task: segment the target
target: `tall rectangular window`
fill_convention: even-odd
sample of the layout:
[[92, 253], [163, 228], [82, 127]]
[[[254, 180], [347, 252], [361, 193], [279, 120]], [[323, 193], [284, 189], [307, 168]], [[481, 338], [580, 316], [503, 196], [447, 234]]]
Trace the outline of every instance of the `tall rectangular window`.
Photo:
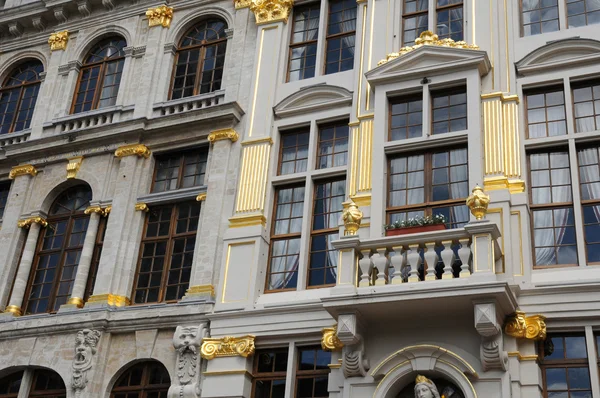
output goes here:
[[437, 0], [437, 8], [436, 12], [437, 18], [437, 33], [440, 39], [449, 38], [455, 41], [460, 41], [464, 40], [463, 30], [464, 32], [463, 23], [463, 0]]
[[543, 385], [545, 397], [592, 397], [588, 357], [585, 336], [582, 334], [566, 334], [564, 335], [551, 335], [547, 337], [546, 341], [540, 344], [540, 350], [543, 354], [541, 362]]
[[600, 1], [594, 0], [567, 0], [567, 5], [568, 27], [577, 27], [600, 23]]
[[135, 304], [178, 300], [182, 298], [189, 285], [191, 270], [200, 210], [200, 203], [193, 201], [151, 208], [146, 217], [144, 232], [141, 245], [136, 276], [134, 285], [133, 300]]
[[294, 396], [300, 398], [325, 398], [329, 397], [328, 389], [327, 387], [330, 370], [328, 366], [331, 362], [331, 353], [323, 350], [319, 347], [304, 347], [299, 348], [297, 365], [296, 370], [296, 393]]
[[345, 121], [319, 127], [319, 137], [317, 159], [317, 168], [320, 169], [332, 167], [345, 166], [347, 163], [349, 126], [347, 121]]
[[588, 132], [600, 129], [600, 82], [588, 83], [590, 82], [579, 85], [575, 85], [572, 90], [573, 96], [576, 132]]
[[310, 252], [308, 287], [328, 285], [334, 285], [336, 282], [338, 259], [337, 251], [332, 247], [331, 243], [339, 238], [339, 229], [338, 225], [342, 210], [342, 203], [345, 198], [345, 192], [346, 180], [340, 180], [324, 182], [315, 184], [315, 193], [313, 203], [313, 213]]
[[0, 182], [0, 221], [3, 217], [4, 211], [6, 207], [7, 202], [10, 188], [10, 182], [6, 182], [6, 183], [2, 182], [1, 184]]
[[292, 290], [296, 288], [298, 272], [303, 211], [305, 191], [304, 186], [296, 186], [276, 189], [273, 222], [271, 236], [271, 249], [268, 266], [266, 291], [275, 291]]
[[451, 132], [467, 130], [467, 102], [466, 87], [460, 87], [447, 90], [432, 92], [432, 114], [433, 112], [432, 128], [433, 134], [441, 134]]
[[325, 74], [330, 74], [353, 69], [355, 46], [356, 17], [357, 9], [356, 1], [352, 0], [329, 0], [329, 10], [326, 43], [327, 41], [326, 59]]
[[309, 138], [309, 132], [304, 129], [296, 131], [282, 134], [281, 139], [281, 147], [279, 161], [279, 175], [282, 175], [305, 172], [307, 169]]
[[404, 0], [403, 13], [403, 33], [402, 40], [403, 46], [409, 46], [414, 45], [415, 40], [419, 37], [422, 32], [428, 30], [428, 0]]
[[579, 148], [577, 153], [578, 157], [579, 175], [583, 213], [584, 232], [587, 256], [588, 263], [600, 263], [600, 164], [599, 166], [600, 158], [599, 153], [600, 147], [595, 146], [587, 148]]
[[286, 378], [288, 355], [288, 349], [280, 349], [278, 350], [268, 350], [259, 351], [254, 355], [253, 376], [253, 389], [252, 398], [284, 398], [285, 394]]
[[567, 134], [566, 116], [564, 94], [562, 87], [558, 88], [546, 88], [542, 90], [533, 91], [526, 94], [527, 118], [527, 132], [528, 138], [536, 138], [563, 135]]
[[320, 11], [320, 3], [299, 7], [295, 7], [293, 11], [292, 36], [290, 41], [289, 52], [288, 81], [295, 81], [304, 79], [314, 77], [315, 71]]
[[538, 34], [551, 32], [559, 30], [559, 15], [558, 0], [521, 0], [522, 16], [522, 32], [523, 36], [529, 36]]
[[421, 137], [422, 135], [422, 98], [420, 93], [419, 95], [394, 99], [390, 101], [390, 126], [389, 139], [390, 141]]
[[571, 265], [577, 264], [577, 254], [569, 163], [568, 151], [554, 151], [556, 152], [533, 153], [528, 155], [530, 178], [530, 202], [533, 218], [534, 266]]
[[182, 153], [175, 153], [157, 157], [152, 188], [152, 193], [169, 191], [171, 190], [205, 185], [205, 177], [208, 154], [208, 150], [204, 148], [200, 148], [193, 151]]
[[467, 148], [458, 148], [450, 150], [430, 152], [392, 157], [388, 162], [388, 203], [387, 207], [388, 223], [405, 220], [410, 218], [441, 214], [446, 217], [448, 228], [456, 228], [464, 226], [469, 220], [469, 211], [465, 203], [466, 198], [469, 194], [468, 181]]

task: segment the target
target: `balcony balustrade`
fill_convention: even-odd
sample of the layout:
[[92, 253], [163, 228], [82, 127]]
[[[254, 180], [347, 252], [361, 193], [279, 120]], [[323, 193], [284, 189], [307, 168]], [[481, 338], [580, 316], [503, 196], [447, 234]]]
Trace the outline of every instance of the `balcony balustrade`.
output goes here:
[[203, 109], [218, 105], [224, 102], [225, 96], [224, 90], [220, 90], [211, 93], [175, 100], [160, 103], [153, 105], [153, 117], [167, 116], [195, 110]]
[[1, 135], [0, 136], [0, 148], [5, 148], [12, 145], [25, 142], [29, 140], [32, 130], [28, 129], [23, 131]]
[[133, 113], [134, 105], [124, 107], [118, 106], [104, 108], [72, 115], [56, 119], [51, 122], [44, 125], [44, 130], [50, 130], [54, 129], [54, 132], [58, 134], [63, 133], [68, 133], [84, 129], [88, 129], [116, 123], [120, 121], [131, 119]]

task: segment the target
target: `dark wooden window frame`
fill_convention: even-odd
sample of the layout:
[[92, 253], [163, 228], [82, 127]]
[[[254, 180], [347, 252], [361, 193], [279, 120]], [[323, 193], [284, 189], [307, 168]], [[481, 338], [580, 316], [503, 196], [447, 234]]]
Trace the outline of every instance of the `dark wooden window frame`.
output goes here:
[[321, 346], [303, 346], [298, 348], [298, 352], [296, 364], [296, 371], [294, 383], [294, 389], [295, 393], [294, 396], [297, 396], [298, 392], [298, 381], [301, 379], [306, 379], [310, 378], [313, 379], [319, 377], [327, 376], [328, 379], [331, 372], [330, 368], [321, 370], [317, 369], [311, 370], [300, 370], [300, 366], [301, 356], [300, 351], [305, 350], [322, 350]]
[[[344, 32], [331, 35], [330, 36], [328, 32], [329, 28], [329, 16], [331, 13], [331, 1], [328, 2], [328, 11], [326, 28], [325, 37], [325, 54], [322, 71], [323, 75], [327, 74], [326, 70], [327, 66], [327, 55], [330, 41], [339, 38], [343, 38], [349, 36], [356, 36], [356, 30]], [[341, 63], [344, 59], [338, 59], [338, 70], [328, 74], [343, 72], [340, 68]], [[340, 57], [342, 53], [341, 43], [340, 46]], [[356, 23], [356, 17], [355, 19], [355, 25]], [[346, 69], [345, 71], [352, 69]], [[356, 49], [356, 42], [355, 47]], [[354, 60], [354, 53], [353, 58]], [[357, 15], [358, 18], [358, 12]]]
[[[18, 398], [20, 388], [23, 386], [22, 381], [24, 374], [24, 370], [13, 372], [9, 374], [4, 376], [0, 381], [1, 382], [11, 383], [14, 381], [19, 380], [19, 387], [16, 392], [0, 393], [0, 398]], [[5, 386], [9, 387], [9, 383]]]
[[[589, 369], [589, 352], [587, 352], [587, 344], [586, 349], [587, 354], [586, 358], [572, 359], [566, 359], [544, 360], [544, 344], [546, 340], [542, 341], [538, 342], [538, 349], [540, 361], [540, 368], [542, 376], [542, 391], [544, 398], [548, 398], [546, 375], [545, 370], [551, 368], [567, 368], [578, 367], [576, 368], [586, 367], [590, 373], [595, 370]], [[583, 337], [586, 341], [587, 339], [584, 333], [567, 333], [563, 334], [550, 335], [547, 339], [554, 337]]]
[[[454, 8], [462, 8], [463, 10], [463, 14], [462, 18], [463, 24], [462, 31], [462, 36], [463, 36], [461, 40], [465, 40], [465, 29], [464, 22], [465, 18], [464, 13], [464, 0], [463, 0], [459, 3], [449, 4], [444, 6], [440, 6], [438, 5], [438, 1], [436, 0], [436, 32], [439, 36], [439, 32], [437, 32], [437, 27], [439, 24], [439, 15], [440, 11], [450, 10]], [[451, 39], [452, 32], [450, 32], [449, 36]]]
[[59, 389], [40, 391], [42, 390], [36, 390], [36, 385], [37, 379], [41, 373], [51, 374], [52, 373], [62, 381], [64, 387], [64, 382], [59, 374], [51, 370], [45, 370], [37, 369], [33, 371], [33, 374], [31, 386], [31, 390], [28, 396], [32, 398], [36, 397], [57, 398], [66, 398], [67, 395], [66, 390], [66, 385], [64, 389]]
[[258, 361], [261, 353], [267, 353], [282, 354], [289, 355], [288, 348], [277, 348], [279, 349], [261, 350], [257, 351], [254, 356], [252, 376], [252, 392], [251, 397], [256, 397], [256, 381], [267, 381], [284, 380], [287, 384], [287, 366], [285, 371], [263, 372], [258, 372]]
[[[0, 180], [0, 221], [3, 217], [3, 215], [6, 208], [6, 205], [8, 201], [8, 197], [10, 193], [11, 183], [9, 182], [1, 182]], [[1, 203], [5, 200], [7, 201], [3, 204]]]
[[[573, 130], [576, 134], [580, 133], [577, 128], [577, 119], [587, 118], [585, 117], [577, 117], [575, 113], [575, 105], [580, 103], [591, 102], [594, 109], [594, 113], [593, 116], [586, 116], [589, 117], [594, 117], [594, 124], [595, 128], [593, 131], [600, 130], [600, 122], [596, 121], [596, 117], [600, 117], [600, 106], [596, 107], [595, 101], [600, 101], [600, 97], [596, 99], [593, 95], [593, 86], [600, 86], [600, 79], [595, 79], [591, 80], [587, 80], [579, 82], [572, 82], [570, 85], [572, 101], [573, 123], [574, 123]], [[583, 101], [575, 102], [575, 96], [574, 91], [578, 89], [585, 88], [589, 87], [592, 91], [592, 101]], [[565, 107], [567, 105], [565, 102]], [[563, 94], [564, 96], [564, 89]]]
[[[403, 0], [402, 7], [402, 28], [400, 33], [402, 37], [400, 41], [402, 43], [401, 46], [406, 46], [415, 44], [408, 44], [404, 42], [404, 37], [406, 24], [406, 20], [408, 19], [425, 15], [428, 16], [429, 10], [429, 5], [427, 9], [421, 11], [417, 11], [410, 13], [405, 13], [406, 7], [406, 1], [408, 0]], [[417, 39], [420, 34], [416, 34], [414, 39]], [[415, 32], [418, 32], [418, 27], [415, 27]], [[428, 30], [428, 26], [426, 30]]]
[[[600, 262], [588, 262], [588, 251], [587, 249], [588, 241], [585, 231], [586, 225], [595, 225], [593, 224], [586, 224], [583, 212], [583, 208], [589, 206], [600, 206], [600, 198], [596, 199], [583, 199], [583, 195], [581, 195], [581, 190], [583, 186], [581, 175], [581, 165], [578, 158], [577, 160], [577, 173], [579, 185], [580, 193], [580, 204], [582, 208], [582, 224], [584, 231], [583, 235], [584, 239], [586, 259], [586, 265], [600, 265]], [[589, 149], [596, 149], [600, 157], [600, 145], [594, 144], [580, 145], [576, 147], [576, 152], [578, 157], [580, 150]], [[590, 242], [593, 244], [597, 244], [597, 242]]]
[[[524, 33], [524, 25], [525, 27], [523, 16], [524, 12], [523, 5], [523, 0], [519, 0], [519, 11], [520, 33], [520, 37], [527, 37], [539, 35], [537, 34], [535, 35], [528, 35], [526, 36]], [[552, 32], [554, 32], [559, 31], [561, 30], [560, 25], [560, 9], [557, 3], [558, 14], [558, 18], [555, 20], [557, 20], [559, 25], [557, 30]], [[538, 34], [540, 34], [543, 34], [547, 32], [541, 32]], [[565, 0], [557, 0], [560, 1], [567, 1]], [[543, 9], [541, 7], [537, 9]], [[548, 8], [552, 8], [550, 7], [545, 7]], [[527, 25], [531, 25], [533, 24], [529, 24]], [[548, 32], [547, 33], [552, 33]]]
[[[127, 393], [139, 393], [138, 398], [147, 398], [149, 392], [155, 392], [164, 393], [165, 398], [171, 383], [171, 382], [153, 385], [149, 384], [150, 368], [152, 365], [164, 367], [162, 363], [154, 360], [143, 362], [144, 365], [141, 378], [141, 384], [134, 386], [124, 386], [118, 387], [117, 384], [126, 373], [134, 366], [140, 366], [137, 364], [130, 365], [116, 381], [111, 391], [110, 398], [115, 398], [116, 394]], [[165, 371], [168, 376], [168, 372], [165, 367]]]
[[[434, 108], [434, 99], [440, 97], [448, 97], [457, 94], [465, 93], [465, 98], [466, 114], [464, 118], [466, 126], [464, 130], [458, 130], [461, 131], [469, 130], [469, 117], [468, 104], [469, 102], [467, 88], [467, 84], [463, 84], [450, 87], [431, 90], [430, 95], [430, 102], [429, 106], [430, 112], [430, 119], [429, 123], [431, 135], [439, 135], [452, 133], [456, 133], [456, 131], [448, 131], [441, 133], [434, 133], [434, 113], [435, 109], [450, 108], [456, 105], [450, 105], [450, 102], [446, 107]], [[464, 117], [456, 118], [458, 117], [453, 118], [449, 111], [448, 114], [448, 129], [450, 129], [450, 121], [462, 119]]]
[[[317, 35], [315, 39], [311, 40], [294, 43], [293, 38], [295, 31], [295, 18], [292, 14], [292, 22], [290, 32], [290, 36], [288, 48], [288, 60], [286, 70], [286, 82], [291, 82], [290, 77], [292, 57], [292, 53], [294, 48], [307, 46], [313, 45], [317, 45], [317, 52], [318, 50], [318, 46], [320, 23], [321, 16], [320, 7], [320, 3], [311, 3], [294, 7], [292, 13], [295, 14], [300, 10], [307, 8], [308, 9], [317, 6], [319, 9], [319, 24], [317, 28]], [[297, 80], [292, 81], [299, 81], [314, 77], [314, 76], [310, 77], [303, 77]], [[298, 70], [304, 71], [307, 68], [303, 68]], [[317, 65], [315, 63], [315, 73], [317, 69]]]
[[[318, 125], [316, 152], [316, 161], [315, 170], [321, 170], [336, 167], [342, 167], [347, 166], [348, 163], [350, 138], [349, 120], [342, 120], [342, 121], [332, 122]], [[345, 151], [336, 152], [337, 141], [343, 139], [343, 137], [338, 137], [337, 132], [338, 128], [346, 128], [348, 132], [348, 136], [346, 138], [347, 142]], [[331, 154], [323, 155], [320, 154], [321, 142], [332, 142], [333, 144]], [[325, 141], [321, 139], [322, 131], [322, 130], [329, 128], [334, 128], [333, 139]], [[341, 154], [346, 153], [346, 164], [338, 166], [334, 166], [335, 155]], [[332, 161], [331, 160], [332, 165], [328, 167], [320, 167], [320, 159], [324, 157], [331, 157]]]
[[[17, 89], [19, 89], [19, 94], [17, 102], [17, 106], [14, 111], [13, 118], [8, 134], [15, 132], [14, 128], [17, 121], [18, 116], [22, 106], [23, 95], [27, 88], [32, 86], [37, 85], [41, 86], [41, 80], [29, 81], [24, 83], [20, 85], [10, 86], [6, 86], [7, 82], [11, 79], [16, 68], [13, 68], [12, 73], [8, 76], [0, 89], [0, 96], [5, 92]], [[35, 109], [35, 102], [37, 102], [37, 97], [39, 94], [39, 87], [37, 95], [33, 105], [33, 109]], [[31, 123], [31, 118], [28, 122]], [[33, 110], [32, 113], [33, 116]]]
[[[585, 25], [580, 26], [576, 26], [576, 27], [580, 27], [593, 25], [595, 24], [590, 24], [588, 21], [588, 14], [589, 14], [593, 12], [597, 12], [599, 10], [596, 10], [588, 11], [587, 2], [583, 1], [584, 10], [586, 10], [582, 13], [571, 15], [569, 15], [568, 10], [568, 6], [569, 4], [567, 3], [565, 8], [566, 28], [570, 28], [569, 19], [569, 17], [573, 16], [584, 15], [585, 17], [585, 21], [586, 21]], [[559, 17], [560, 19], [560, 14]]]
[[193, 154], [198, 154], [204, 151], [206, 154], [206, 167], [203, 179], [203, 184], [194, 186], [199, 187], [206, 186], [206, 178], [208, 166], [208, 160], [209, 152], [207, 147], [199, 147], [192, 150], [169, 152], [155, 156], [155, 164], [152, 178], [152, 182], [150, 192], [155, 194], [154, 189], [157, 181], [156, 180], [159, 169], [159, 162], [168, 158], [180, 157], [180, 161], [176, 187], [175, 189], [165, 189], [165, 190], [155, 192], [170, 192], [179, 189], [183, 189], [182, 185], [183, 183], [185, 164], [186, 155]]
[[[406, 139], [410, 139], [408, 136], [408, 128], [419, 125], [413, 125], [408, 124], [404, 126], [397, 128], [405, 129], [407, 138], [403, 138], [395, 140], [392, 137], [393, 123], [392, 125], [393, 109], [393, 105], [404, 103], [410, 103], [419, 100], [421, 101], [421, 120], [420, 124], [421, 128], [421, 137], [423, 134], [423, 92], [418, 93], [410, 94], [402, 96], [393, 97], [388, 99], [388, 127], [389, 125], [388, 134], [388, 142], [397, 141], [401, 141]], [[407, 113], [403, 114], [408, 116], [412, 113], [407, 109]]]
[[[303, 173], [307, 171], [308, 167], [309, 152], [310, 142], [310, 125], [305, 127], [287, 131], [282, 131], [280, 134], [280, 140], [278, 160], [277, 169], [277, 175], [289, 175], [299, 173]], [[296, 137], [296, 156], [294, 162], [294, 173], [281, 174], [283, 163], [283, 153], [285, 148], [290, 148], [293, 146], [285, 147], [283, 146], [284, 136], [289, 135], [294, 135], [298, 136], [300, 134], [306, 134], [308, 138], [307, 144], [302, 146], [306, 146], [307, 150], [307, 154], [306, 158], [298, 158], [298, 149], [301, 145], [298, 145], [298, 140]], [[301, 171], [297, 171], [298, 166], [297, 163], [301, 160], [306, 160], [307, 169]], [[292, 163], [292, 161], [287, 161], [284, 163]]]
[[[551, 137], [553, 136], [548, 135], [548, 106], [544, 104], [545, 115], [546, 119], [544, 123], [546, 127], [546, 137], [530, 137], [529, 133], [528, 106], [528, 96], [542, 94], [546, 94], [551, 92], [560, 90], [563, 94], [563, 105], [565, 109], [565, 119], [563, 119], [565, 123], [565, 134], [561, 135], [558, 135], [558, 137], [566, 137], [568, 134], [568, 130], [566, 109], [567, 103], [566, 105], [565, 91], [564, 87], [561, 83], [557, 85], [545, 86], [541, 88], [526, 90], [525, 89], [523, 94], [524, 102], [525, 135], [526, 139], [542, 139]], [[533, 108], [536, 109], [543, 109], [541, 108]], [[533, 123], [536, 124], [542, 124], [541, 123]]]

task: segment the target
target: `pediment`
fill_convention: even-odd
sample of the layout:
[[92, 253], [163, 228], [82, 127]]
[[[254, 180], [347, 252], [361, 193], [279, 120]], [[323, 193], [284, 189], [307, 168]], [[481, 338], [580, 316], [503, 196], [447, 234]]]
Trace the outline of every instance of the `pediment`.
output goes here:
[[284, 99], [274, 107], [275, 116], [283, 117], [341, 106], [350, 105], [352, 101], [352, 92], [342, 87], [325, 84], [316, 85], [305, 87], [290, 95]]
[[427, 70], [427, 76], [446, 73], [453, 71], [461, 70], [478, 69], [481, 76], [487, 75], [491, 68], [491, 64], [485, 51], [479, 50], [438, 46], [423, 46], [405, 54], [401, 55], [373, 69], [365, 74], [370, 85], [373, 86], [392, 81], [398, 81], [411, 79], [419, 77], [423, 77], [423, 71]]
[[582, 66], [588, 64], [596, 64], [600, 59], [600, 41], [576, 37], [557, 41], [551, 42], [533, 51], [516, 63], [517, 73], [520, 76], [531, 75], [550, 71], [554, 71], [558, 68], [563, 68], [575, 66]]

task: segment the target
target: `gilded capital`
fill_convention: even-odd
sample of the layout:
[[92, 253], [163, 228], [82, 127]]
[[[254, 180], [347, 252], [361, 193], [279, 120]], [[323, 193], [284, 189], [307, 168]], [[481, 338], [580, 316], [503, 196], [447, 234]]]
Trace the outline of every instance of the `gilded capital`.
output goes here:
[[324, 351], [338, 351], [342, 349], [344, 345], [339, 339], [337, 335], [337, 330], [336, 332], [337, 327], [333, 326], [335, 327], [325, 328], [322, 331], [322, 336], [321, 345]]
[[342, 217], [345, 227], [344, 236], [352, 236], [356, 234], [360, 227], [363, 216], [362, 212], [355, 203], [351, 200], [343, 203], [343, 209]]
[[205, 201], [207, 197], [207, 193], [201, 193], [197, 195], [196, 200], [197, 201]]
[[106, 304], [111, 306], [122, 307], [130, 305], [130, 301], [128, 297], [109, 294], [101, 294], [99, 295], [94, 295], [90, 296], [87, 302], [90, 303], [102, 304]]
[[61, 31], [51, 34], [48, 40], [48, 44], [50, 45], [51, 51], [62, 50], [66, 50], [67, 43], [69, 38], [69, 33], [66, 29], [65, 31]]
[[135, 211], [139, 211], [148, 212], [149, 210], [149, 208], [147, 204], [145, 203], [140, 202], [140, 203], [135, 204]]
[[240, 9], [250, 7], [252, 0], [234, 0], [235, 9]]
[[14, 317], [15, 316], [17, 317], [22, 315], [22, 313], [21, 308], [15, 305], [10, 305], [6, 307], [4, 311], [6, 313], [12, 313]]
[[17, 224], [18, 228], [24, 228], [28, 229], [33, 223], [37, 223], [38, 224], [42, 227], [46, 227], [48, 225], [47, 221], [43, 217], [37, 216], [35, 217], [31, 217], [27, 219], [19, 220]]
[[101, 216], [105, 216], [107, 215], [106, 210], [99, 206], [89, 206], [89, 207], [85, 209], [84, 214], [89, 215], [93, 213], [96, 213], [100, 215]]
[[233, 129], [223, 129], [219, 130], [213, 131], [208, 135], [208, 140], [209, 142], [213, 142], [223, 140], [229, 140], [232, 142], [236, 142], [239, 138], [239, 136], [237, 132]]
[[490, 202], [490, 198], [489, 195], [485, 194], [481, 187], [477, 185], [472, 191], [471, 195], [467, 198], [466, 203], [470, 210], [473, 215], [479, 220], [483, 219], [487, 212], [488, 206]]
[[115, 152], [115, 156], [120, 158], [128, 156], [136, 155], [136, 156], [145, 158], [149, 158], [151, 153], [149, 149], [146, 145], [142, 144], [130, 144], [132, 145], [127, 145], [119, 147]]
[[76, 156], [78, 157], [69, 158], [66, 170], [67, 170], [67, 179], [71, 179], [75, 178], [81, 166], [83, 160], [83, 156]]
[[247, 357], [253, 355], [255, 350], [255, 346], [254, 344], [255, 336], [250, 335], [239, 337], [224, 337], [219, 339], [209, 338], [204, 338], [201, 347], [201, 357], [207, 360], [210, 360], [216, 357], [231, 357], [236, 356]]
[[546, 328], [545, 317], [541, 315], [525, 316], [525, 313], [521, 311], [517, 311], [508, 317], [505, 324], [505, 332], [506, 334], [516, 338], [521, 338], [533, 340], [542, 340], [546, 338]]
[[173, 15], [173, 8], [163, 5], [155, 8], [151, 8], [146, 11], [146, 15], [148, 18], [149, 23], [149, 27], [158, 26], [169, 28], [170, 26]]
[[10, 172], [9, 175], [9, 179], [13, 179], [19, 176], [28, 175], [32, 176], [36, 176], [38, 172], [36, 168], [33, 165], [29, 164], [25, 164], [27, 165], [22, 165], [13, 167]]
[[294, 0], [252, 0], [250, 6], [251, 11], [255, 14], [256, 22], [259, 25], [274, 22], [281, 22], [287, 23], [289, 15], [294, 3]]

